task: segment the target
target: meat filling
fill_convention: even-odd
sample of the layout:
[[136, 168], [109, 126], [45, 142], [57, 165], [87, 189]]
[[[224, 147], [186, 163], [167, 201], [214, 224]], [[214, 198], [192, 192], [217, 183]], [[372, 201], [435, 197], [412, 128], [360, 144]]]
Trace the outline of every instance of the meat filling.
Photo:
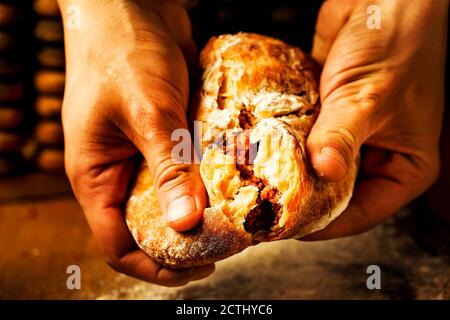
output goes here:
[[252, 113], [244, 108], [241, 111], [238, 118], [240, 127], [243, 129], [248, 129], [252, 128], [255, 122], [255, 119]]
[[[275, 188], [271, 187], [269, 183], [264, 179], [259, 178], [254, 175], [253, 166], [253, 159], [251, 159], [250, 150], [251, 144], [249, 140], [249, 135], [243, 137], [233, 136], [226, 139], [227, 143], [224, 147], [224, 151], [234, 155], [237, 170], [239, 171], [241, 180], [241, 187], [252, 185], [256, 186], [260, 190], [256, 201], [256, 205], [248, 214], [245, 219], [244, 226], [245, 230], [254, 234], [260, 230], [270, 231], [271, 227], [278, 224], [282, 211], [282, 205], [278, 203], [281, 193]], [[247, 129], [253, 127], [253, 115], [248, 111], [242, 111], [239, 120], [240, 124], [243, 129]], [[236, 147], [238, 139], [245, 138], [244, 143], [240, 143], [245, 147], [238, 148]]]
[[271, 227], [278, 224], [282, 211], [282, 205], [277, 202], [280, 196], [280, 192], [276, 189], [268, 186], [264, 186], [259, 195], [256, 206], [249, 212], [245, 220], [244, 225], [245, 230], [254, 234], [255, 233], [261, 230], [270, 231]]

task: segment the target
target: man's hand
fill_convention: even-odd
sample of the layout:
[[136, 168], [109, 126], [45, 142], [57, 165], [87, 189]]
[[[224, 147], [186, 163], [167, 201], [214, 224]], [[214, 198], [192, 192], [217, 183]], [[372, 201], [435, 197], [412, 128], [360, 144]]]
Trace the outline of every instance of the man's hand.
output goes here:
[[125, 224], [123, 210], [129, 186], [135, 167], [134, 155], [143, 153], [155, 182], [162, 210], [170, 226], [179, 231], [190, 230], [201, 220], [206, 201], [206, 193], [196, 165], [173, 165], [171, 157], [172, 146], [171, 134], [174, 129], [187, 127], [186, 112], [188, 101], [188, 72], [185, 59], [195, 55], [195, 47], [191, 37], [190, 23], [186, 12], [173, 1], [128, 1], [122, 0], [70, 1], [70, 5], [79, 5], [80, 18], [79, 29], [74, 28], [65, 9], [66, 1], [60, 0], [60, 6], [64, 17], [67, 64], [67, 76], [62, 118], [65, 136], [66, 170], [76, 196], [81, 204], [94, 235], [104, 252], [110, 265], [115, 269], [143, 280], [164, 285], [181, 285], [193, 280], [205, 277], [213, 271], [213, 266], [174, 270], [164, 268], [137, 248]]
[[[362, 179], [356, 186], [354, 194], [348, 209], [325, 229], [305, 238], [309, 240], [328, 239], [363, 232], [384, 220], [427, 189], [437, 177], [439, 168], [438, 143], [443, 113], [444, 79], [448, 1], [441, 0], [427, 1], [390, 0], [352, 1], [329, 0], [324, 2], [319, 14], [312, 55], [324, 65], [320, 89], [322, 110], [306, 144], [313, 167], [321, 178], [328, 181], [336, 181], [343, 177], [351, 163], [358, 155], [361, 145], [365, 145], [361, 166]], [[368, 30], [366, 22], [369, 15], [367, 9], [369, 5], [378, 5], [381, 10], [381, 29]]]

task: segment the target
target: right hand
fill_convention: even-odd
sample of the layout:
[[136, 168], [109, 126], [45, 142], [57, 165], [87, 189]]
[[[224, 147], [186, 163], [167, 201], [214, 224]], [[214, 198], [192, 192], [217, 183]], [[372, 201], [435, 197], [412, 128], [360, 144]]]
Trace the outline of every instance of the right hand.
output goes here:
[[186, 114], [189, 90], [188, 81], [188, 71], [185, 58], [195, 56], [195, 46], [191, 36], [190, 22], [185, 10], [174, 1], [128, 1], [122, 0], [70, 1], [70, 5], [76, 4], [80, 7], [81, 21], [79, 29], [70, 29], [65, 0], [59, 0], [65, 27], [66, 63], [67, 75], [62, 117], [65, 137], [65, 156], [66, 170], [75, 194], [81, 205], [94, 235], [104, 252], [110, 265], [116, 270], [146, 281], [164, 285], [181, 285], [207, 276], [215, 270], [213, 265], [195, 268], [175, 270], [164, 268], [138, 248], [125, 224], [123, 210], [129, 186], [135, 167], [133, 159], [137, 153], [142, 153], [154, 178], [161, 208], [170, 226], [179, 231], [191, 230], [200, 222], [207, 198], [196, 164], [173, 164], [171, 154], [174, 143], [171, 139], [172, 131], [179, 128], [187, 128]]

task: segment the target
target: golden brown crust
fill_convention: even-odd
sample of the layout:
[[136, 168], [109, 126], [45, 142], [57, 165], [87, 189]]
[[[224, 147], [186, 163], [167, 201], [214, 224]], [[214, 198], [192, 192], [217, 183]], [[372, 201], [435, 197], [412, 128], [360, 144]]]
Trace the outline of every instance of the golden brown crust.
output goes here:
[[153, 181], [146, 166], [142, 165], [139, 171], [133, 190], [126, 207], [126, 218], [130, 231], [140, 247], [153, 258], [162, 264], [173, 267], [187, 267], [206, 264], [225, 258], [241, 251], [251, 244], [250, 236], [236, 229], [221, 212], [216, 212], [210, 209], [205, 210], [202, 224], [197, 228], [187, 233], [179, 233], [168, 227], [164, 220], [154, 189]]
[[[269, 241], [302, 236], [323, 228], [344, 210], [350, 198], [358, 166], [353, 166], [345, 179], [337, 183], [322, 182], [315, 174], [308, 162], [305, 149], [306, 138], [320, 110], [318, 90], [319, 69], [312, 59], [298, 49], [272, 38], [254, 34], [239, 33], [212, 38], [201, 53], [200, 63], [204, 71], [200, 90], [195, 98], [192, 113], [195, 119], [202, 121], [202, 160], [200, 172], [209, 196], [210, 207], [205, 210], [203, 223], [196, 229], [184, 234], [174, 231], [165, 224], [153, 187], [153, 182], [145, 166], [141, 168], [126, 208], [126, 220], [133, 235], [140, 247], [160, 263], [173, 267], [183, 267], [206, 264], [225, 258], [261, 241]], [[224, 136], [227, 142], [236, 136], [246, 134], [248, 128], [252, 129], [248, 136], [248, 144], [258, 145], [254, 162], [236, 166], [239, 152], [227, 153], [229, 149], [212, 144], [218, 137]]]

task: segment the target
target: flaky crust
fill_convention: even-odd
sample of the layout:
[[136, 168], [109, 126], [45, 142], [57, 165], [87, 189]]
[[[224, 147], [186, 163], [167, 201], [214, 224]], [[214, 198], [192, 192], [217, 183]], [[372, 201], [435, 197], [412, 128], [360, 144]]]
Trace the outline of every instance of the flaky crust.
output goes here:
[[251, 240], [250, 236], [239, 232], [222, 213], [209, 208], [204, 211], [203, 222], [198, 228], [186, 233], [179, 233], [168, 227], [164, 219], [157, 199], [153, 181], [145, 164], [139, 170], [133, 190], [126, 207], [126, 221], [131, 232], [138, 245], [153, 258], [166, 266], [177, 267], [187, 267], [197, 265], [208, 264], [227, 257], [243, 250], [249, 245]]
[[[322, 182], [315, 174], [308, 162], [305, 149], [306, 138], [319, 112], [318, 78], [319, 70], [314, 61], [298, 49], [272, 38], [254, 34], [240, 33], [235, 35], [223, 35], [211, 39], [201, 53], [200, 63], [203, 70], [202, 82], [192, 107], [193, 119], [202, 121], [202, 141], [199, 153], [203, 155], [200, 172], [209, 196], [209, 208], [205, 209], [203, 223], [196, 229], [186, 233], [176, 232], [166, 225], [156, 197], [152, 179], [145, 165], [140, 168], [126, 207], [126, 221], [138, 245], [152, 257], [164, 265], [172, 267], [186, 267], [206, 264], [225, 258], [259, 242], [299, 237], [322, 229], [345, 209], [350, 199], [357, 171], [357, 163], [353, 165], [346, 178], [337, 183]], [[255, 159], [250, 167], [253, 180], [246, 178], [241, 168], [235, 164], [236, 159], [216, 143], [218, 138], [245, 134], [250, 127], [248, 142], [258, 146]], [[263, 193], [270, 190], [272, 208], [278, 208], [272, 226], [249, 231], [246, 221], [263, 200]]]

